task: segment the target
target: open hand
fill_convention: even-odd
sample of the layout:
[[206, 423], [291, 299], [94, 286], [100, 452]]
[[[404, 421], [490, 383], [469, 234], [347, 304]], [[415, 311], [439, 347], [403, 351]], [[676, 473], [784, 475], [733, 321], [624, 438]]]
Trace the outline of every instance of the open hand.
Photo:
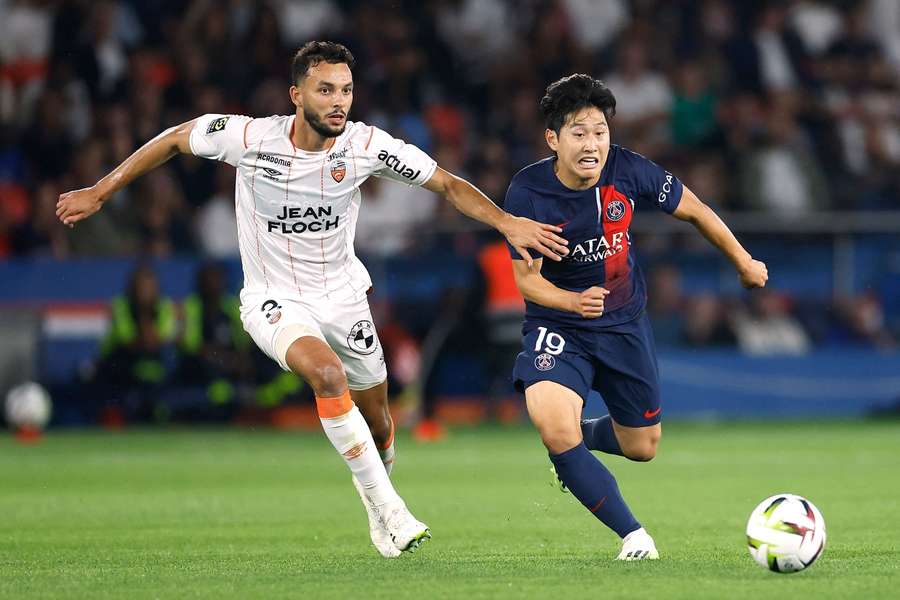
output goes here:
[[527, 263], [530, 268], [534, 262], [527, 250], [530, 248], [553, 260], [560, 261], [568, 252], [566, 246], [568, 242], [556, 233], [562, 232], [562, 228], [552, 225], [536, 222], [526, 218], [509, 215], [507, 220], [500, 230], [510, 243]]
[[78, 222], [94, 214], [102, 207], [103, 199], [97, 190], [95, 186], [88, 188], [84, 188], [64, 193], [59, 196], [56, 213], [57, 217], [67, 226], [72, 227]]

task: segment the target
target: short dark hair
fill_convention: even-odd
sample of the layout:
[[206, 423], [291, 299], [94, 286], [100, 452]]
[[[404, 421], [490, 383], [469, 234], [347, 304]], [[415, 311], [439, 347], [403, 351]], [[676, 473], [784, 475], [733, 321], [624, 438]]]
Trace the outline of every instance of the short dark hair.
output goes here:
[[541, 111], [545, 118], [546, 127], [559, 134], [561, 128], [571, 114], [583, 108], [593, 106], [601, 110], [608, 121], [615, 115], [616, 100], [613, 94], [602, 81], [585, 74], [573, 74], [562, 78], [550, 84], [540, 102]]
[[309, 68], [315, 66], [324, 61], [332, 64], [345, 63], [352, 69], [356, 61], [349, 49], [339, 43], [327, 41], [310, 41], [303, 45], [294, 56], [292, 63], [292, 83], [295, 85], [307, 75]]

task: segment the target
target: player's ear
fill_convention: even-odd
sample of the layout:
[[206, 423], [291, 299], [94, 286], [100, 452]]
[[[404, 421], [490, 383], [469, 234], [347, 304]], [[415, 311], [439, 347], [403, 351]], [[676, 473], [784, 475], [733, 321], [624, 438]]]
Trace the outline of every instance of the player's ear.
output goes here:
[[545, 138], [546, 142], [552, 151], [557, 152], [559, 144], [558, 134], [553, 130], [549, 128], [545, 130]]
[[289, 94], [292, 102], [297, 108], [302, 108], [302, 102], [301, 98], [300, 89], [296, 85], [292, 85], [289, 90]]

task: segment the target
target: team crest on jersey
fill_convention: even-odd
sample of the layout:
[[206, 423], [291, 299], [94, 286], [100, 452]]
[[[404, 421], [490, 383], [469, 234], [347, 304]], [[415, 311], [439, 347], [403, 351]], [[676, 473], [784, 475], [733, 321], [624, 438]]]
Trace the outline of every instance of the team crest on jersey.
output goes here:
[[370, 320], [360, 320], [351, 329], [347, 339], [348, 345], [351, 349], [360, 354], [367, 355], [373, 353], [377, 347], [377, 340], [374, 326]]
[[622, 219], [626, 211], [624, 203], [619, 200], [614, 200], [609, 202], [606, 209], [607, 218], [611, 221], [618, 221]]
[[230, 117], [228, 116], [223, 116], [211, 122], [208, 127], [206, 133], [208, 135], [220, 131], [224, 129], [226, 124]]
[[535, 368], [541, 371], [547, 371], [555, 367], [556, 362], [555, 358], [551, 355], [547, 353], [542, 353], [536, 357], [534, 362]]
[[344, 178], [346, 174], [346, 164], [341, 160], [339, 160], [331, 166], [331, 175], [335, 182], [340, 183]]

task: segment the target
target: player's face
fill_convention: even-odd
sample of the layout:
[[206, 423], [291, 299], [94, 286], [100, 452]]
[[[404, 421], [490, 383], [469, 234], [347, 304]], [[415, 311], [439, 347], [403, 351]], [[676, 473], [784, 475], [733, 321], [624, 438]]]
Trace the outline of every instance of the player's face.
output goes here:
[[557, 167], [563, 176], [581, 183], [588, 182], [595, 183], [599, 176], [608, 156], [610, 141], [608, 124], [604, 113], [596, 107], [586, 107], [570, 115], [562, 127], [558, 135], [553, 130], [547, 130], [546, 134], [547, 144], [557, 153]]
[[309, 69], [306, 76], [299, 85], [291, 88], [291, 96], [296, 106], [302, 110], [304, 118], [313, 130], [323, 137], [336, 137], [344, 131], [353, 98], [353, 85], [352, 74], [347, 64], [343, 63], [332, 64], [323, 61]]

